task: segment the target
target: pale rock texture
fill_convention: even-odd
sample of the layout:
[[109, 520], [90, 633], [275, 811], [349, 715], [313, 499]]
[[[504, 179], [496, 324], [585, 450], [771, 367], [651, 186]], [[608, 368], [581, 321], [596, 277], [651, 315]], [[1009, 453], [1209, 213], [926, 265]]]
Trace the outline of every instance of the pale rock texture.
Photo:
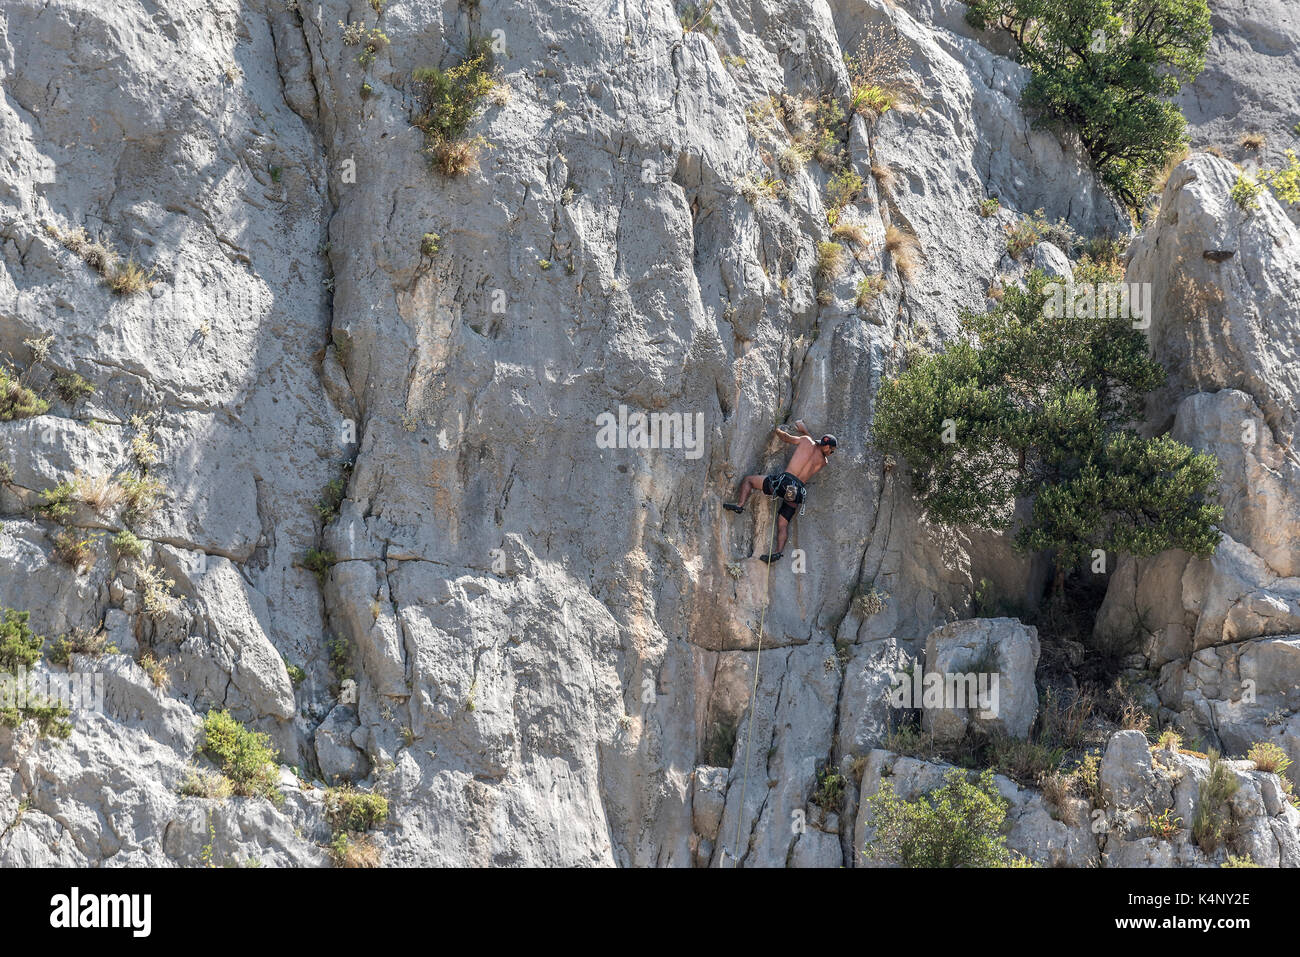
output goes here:
[[1127, 281], [1150, 283], [1153, 289], [1152, 352], [1169, 373], [1168, 383], [1148, 400], [1149, 427], [1216, 456], [1221, 464], [1222, 537], [1214, 555], [1204, 560], [1174, 550], [1145, 560], [1119, 559], [1095, 629], [1101, 639], [1134, 643], [1158, 672], [1162, 715], [1177, 720], [1200, 740], [1229, 754], [1241, 754], [1256, 740], [1276, 740], [1296, 759], [1295, 741], [1280, 734], [1296, 712], [1296, 704], [1274, 686], [1300, 683], [1293, 661], [1280, 661], [1258, 703], [1244, 698], [1237, 667], [1244, 648], [1256, 648], [1255, 639], [1300, 633], [1300, 457], [1293, 448], [1300, 388], [1300, 234], [1270, 195], [1262, 195], [1259, 210], [1243, 211], [1229, 196], [1237, 172], [1220, 158], [1197, 154], [1176, 169], [1167, 184], [1156, 223], [1134, 241]]
[[[926, 638], [924, 675], [936, 674], [946, 690], [961, 681], [962, 701], [946, 700], [938, 707], [924, 707], [921, 725], [939, 740], [954, 741], [963, 737], [972, 723], [987, 732], [1022, 739], [1027, 737], [1038, 711], [1038, 694], [1034, 677], [1041, 653], [1036, 629], [1011, 618], [983, 618], [953, 622], [938, 628]], [[988, 704], [970, 694], [970, 680], [947, 677], [976, 675], [975, 688], [988, 697]], [[997, 677], [996, 692], [990, 685], [979, 685], [979, 674]]]
[[[1002, 829], [1007, 849], [1047, 867], [1200, 867], [1220, 865], [1229, 854], [1250, 858], [1263, 867], [1300, 867], [1300, 811], [1286, 799], [1277, 775], [1256, 770], [1249, 761], [1223, 762], [1238, 787], [1230, 800], [1233, 826], [1225, 844], [1208, 851], [1197, 844], [1191, 829], [1201, 798], [1200, 785], [1209, 772], [1207, 759], [1151, 746], [1140, 731], [1122, 731], [1110, 736], [1100, 766], [1101, 802], [1097, 807], [1077, 795], [1065, 798], [1060, 806], [1053, 805], [1037, 789], [1023, 788], [1001, 774], [993, 778], [999, 794], [1006, 803], [1006, 817]], [[875, 795], [887, 779], [902, 800], [916, 801], [943, 784], [951, 765], [873, 750], [863, 764], [860, 786], [863, 796]], [[854, 824], [854, 845], [860, 855], [875, 836], [870, 805], [864, 801], [860, 806]], [[1179, 823], [1171, 837], [1151, 835], [1150, 819], [1167, 811]], [[863, 854], [863, 865], [876, 866], [887, 863]]]
[[1300, 48], [1300, 8], [1288, 0], [1216, 0], [1210, 4], [1212, 36], [1205, 69], [1194, 83], [1184, 89], [1177, 102], [1189, 122], [1195, 147], [1235, 147], [1243, 133], [1263, 133], [1267, 140], [1263, 158], [1265, 163], [1280, 163], [1284, 148], [1296, 145], [1294, 126], [1300, 111], [1300, 78], [1295, 69], [1296, 50]]
[[[13, 471], [0, 490], [0, 605], [28, 609], [41, 635], [103, 627], [118, 652], [71, 665], [106, 677], [103, 709], [77, 714], [66, 744], [0, 730], [0, 864], [327, 864], [323, 785], [345, 778], [389, 797], [392, 820], [374, 836], [385, 865], [836, 866], [859, 863], [852, 832], [861, 780], [849, 780], [840, 809], [811, 805], [820, 771], [848, 768], [884, 741], [891, 674], [918, 658], [932, 630], [967, 616], [980, 581], [1026, 608], [1042, 593], [1043, 560], [1015, 554], [1006, 537], [936, 527], [918, 510], [901, 469], [872, 447], [872, 399], [913, 341], [937, 349], [957, 331], [959, 308], [983, 308], [1005, 255], [1004, 227], [1038, 208], [1089, 236], [1129, 228], [1070, 143], [1032, 125], [1017, 104], [1026, 75], [996, 38], [973, 35], [956, 0], [800, 0], [714, 7], [718, 36], [685, 33], [669, 0], [605, 14], [533, 0], [389, 2], [249, 0], [11, 0], [0, 15], [0, 349], [42, 390], [54, 374], [81, 373], [97, 392], [30, 420], [0, 423], [0, 457]], [[1159, 348], [1180, 370], [1164, 418], [1186, 394], [1241, 389], [1268, 426], [1242, 469], [1272, 469], [1289, 444], [1294, 413], [1294, 233], [1274, 205], [1247, 221], [1220, 201], [1229, 167], [1197, 156], [1175, 174], [1159, 220], [1130, 270], [1172, 288], [1183, 244], [1198, 272], [1229, 275], [1225, 306], [1244, 316], [1240, 335], [1207, 323], [1165, 327]], [[844, 149], [867, 188], [845, 215], [871, 238], [833, 282], [816, 279], [816, 243], [828, 238], [825, 168], [802, 163], [776, 199], [745, 198], [744, 178], [769, 175], [789, 136], [752, 130], [746, 113], [769, 98], [848, 94], [843, 54], [881, 22], [905, 36], [916, 93], [874, 123], [855, 117]], [[431, 170], [413, 122], [415, 68], [457, 64], [473, 37], [494, 38], [501, 87], [471, 128], [486, 141], [477, 169], [450, 181]], [[733, 517], [719, 510], [744, 475], [783, 464], [771, 425], [801, 417], [842, 443], [792, 529], [787, 560], [767, 569], [770, 502]], [[179, 795], [208, 708], [226, 708], [280, 749], [285, 803]], [[68, 522], [92, 539], [95, 564], [79, 573], [53, 556], [54, 523], [35, 515], [42, 491], [75, 477], [132, 473], [141, 444], [157, 446], [158, 507], [140, 520], [79, 504]], [[697, 447], [652, 449], [598, 447], [595, 417], [620, 407], [701, 417]], [[150, 292], [119, 298], [56, 235], [81, 227], [154, 270]], [[1271, 565], [1249, 588], [1272, 593], [1286, 540], [1244, 500], [1232, 535]], [[1027, 796], [1015, 825], [1053, 863], [1092, 859]], [[890, 225], [917, 238], [917, 270], [906, 276], [882, 241]], [[389, 41], [364, 65], [339, 22], [382, 30]], [[868, 309], [854, 306], [858, 282], [880, 274], [886, 288]], [[106, 542], [128, 525], [145, 545], [136, 560]], [[1215, 69], [1237, 76], [1231, 36], [1211, 57]], [[1262, 47], [1265, 28], [1238, 16], [1244, 42]], [[171, 681], [157, 687], [137, 663], [149, 654]], [[1265, 82], [1251, 73], [1233, 88], [1243, 99]], [[1232, 247], [1237, 258], [1211, 265], [1200, 253]], [[331, 480], [344, 482], [337, 510], [322, 499]], [[854, 600], [874, 587], [884, 600], [874, 612]], [[437, 256], [420, 252], [427, 232], [441, 236]]]

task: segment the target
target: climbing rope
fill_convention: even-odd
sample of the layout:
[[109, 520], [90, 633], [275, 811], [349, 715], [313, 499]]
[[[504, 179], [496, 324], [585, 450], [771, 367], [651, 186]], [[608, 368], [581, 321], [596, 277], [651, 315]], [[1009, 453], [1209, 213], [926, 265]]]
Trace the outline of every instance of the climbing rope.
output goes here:
[[[772, 562], [767, 562], [764, 578], [764, 600], [760, 620], [757, 651], [754, 668], [753, 685], [751, 693], [750, 716], [746, 731], [746, 743], [741, 800], [737, 812], [736, 836], [734, 845], [735, 859], [735, 866], [738, 866], [741, 855], [739, 851], [739, 843], [744, 813], [749, 771], [750, 749], [757, 702], [757, 692], [766, 609], [769, 603], [768, 586]], [[774, 554], [775, 548], [772, 539], [774, 533], [776, 517], [779, 510], [774, 502], [772, 508], [772, 521], [767, 539], [768, 555]]]

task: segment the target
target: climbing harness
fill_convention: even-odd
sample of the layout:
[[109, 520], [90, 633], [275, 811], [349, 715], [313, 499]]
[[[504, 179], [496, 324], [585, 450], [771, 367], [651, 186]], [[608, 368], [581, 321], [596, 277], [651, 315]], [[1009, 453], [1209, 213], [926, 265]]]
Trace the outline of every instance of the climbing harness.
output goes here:
[[[740, 804], [737, 810], [736, 836], [733, 851], [735, 855], [735, 866], [738, 866], [741, 855], [739, 851], [739, 842], [745, 807], [749, 769], [750, 750], [757, 703], [757, 687], [760, 668], [766, 609], [769, 603], [768, 585], [772, 563], [765, 563], [764, 588], [764, 601], [761, 615], [750, 705], [750, 714], [746, 732], [744, 771]], [[767, 541], [768, 548], [772, 548], [772, 535], [774, 534], [777, 509], [773, 505], [772, 512], [772, 520]]]

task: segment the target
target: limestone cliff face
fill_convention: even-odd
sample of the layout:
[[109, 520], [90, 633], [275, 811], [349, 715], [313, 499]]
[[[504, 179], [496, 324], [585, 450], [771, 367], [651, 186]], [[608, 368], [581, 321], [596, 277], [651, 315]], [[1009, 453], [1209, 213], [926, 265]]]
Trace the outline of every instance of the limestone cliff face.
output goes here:
[[[0, 348], [35, 386], [75, 370], [97, 391], [0, 426], [10, 477], [0, 488], [0, 605], [27, 610], [42, 635], [103, 627], [121, 654], [72, 657], [72, 667], [104, 674], [103, 710], [79, 713], [66, 743], [0, 728], [0, 864], [195, 864], [203, 854], [282, 865], [323, 865], [329, 834], [320, 782], [349, 778], [388, 795], [393, 821], [376, 836], [385, 864], [761, 866], [855, 864], [856, 780], [838, 818], [809, 808], [819, 766], [851, 766], [883, 741], [889, 673], [944, 622], [967, 617], [980, 579], [1021, 590], [1039, 570], [996, 537], [931, 526], [870, 438], [874, 392], [912, 344], [935, 349], [956, 331], [959, 308], [982, 308], [995, 277], [1024, 268], [1006, 259], [1003, 226], [1038, 208], [1089, 236], [1128, 228], [1072, 147], [1030, 125], [1017, 104], [1024, 71], [971, 33], [955, 0], [786, 0], [714, 6], [717, 35], [687, 31], [668, 0], [632, 7], [519, 2], [312, 0], [171, 0], [159, 5], [13, 0], [0, 11]], [[1290, 440], [1297, 393], [1292, 345], [1300, 309], [1293, 281], [1261, 285], [1255, 272], [1295, 253], [1295, 230], [1271, 200], [1253, 226], [1234, 225], [1224, 162], [1197, 156], [1171, 178], [1161, 215], [1129, 271], [1171, 296], [1179, 270], [1170, 253], [1193, 211], [1231, 238], [1241, 280], [1219, 285], [1235, 314], [1265, 316], [1273, 344], [1208, 328], [1203, 337], [1162, 336], [1162, 359], [1195, 353], [1156, 417], [1211, 423], [1225, 402], [1251, 403], [1275, 443]], [[817, 277], [817, 242], [828, 239], [825, 168], [803, 162], [772, 199], [745, 185], [772, 173], [789, 130], [765, 128], [756, 103], [848, 93], [843, 55], [878, 23], [906, 37], [916, 97], [872, 123], [853, 117], [843, 146], [865, 192], [843, 215], [867, 236], [835, 279]], [[413, 69], [458, 63], [474, 37], [490, 38], [504, 87], [473, 127], [488, 141], [477, 169], [450, 181], [430, 170], [413, 118]], [[840, 438], [840, 451], [816, 481], [789, 543], [801, 558], [766, 570], [767, 505], [728, 518], [720, 509], [743, 475], [781, 465], [771, 426], [799, 418]], [[119, 505], [79, 508], [68, 522], [96, 541], [89, 570], [58, 560], [40, 493], [72, 478], [122, 473], [145, 443], [156, 445], [160, 507], [132, 524], [146, 550], [133, 561], [107, 543], [126, 524]], [[210, 706], [268, 733], [281, 752], [283, 807], [249, 797], [217, 802], [177, 793]], [[1300, 36], [1294, 17], [1239, 29], [1228, 9], [1208, 77], [1244, 97], [1273, 82], [1272, 71], [1237, 68]], [[596, 419], [621, 408], [703, 422], [697, 448], [602, 448]], [[149, 293], [119, 298], [61, 237], [80, 227], [155, 269]], [[1240, 536], [1278, 577], [1293, 576], [1258, 502], [1234, 502]], [[387, 40], [364, 65], [341, 22], [382, 30]], [[920, 254], [911, 270], [885, 242], [887, 228], [914, 236]], [[855, 304], [859, 281], [879, 274], [884, 291], [867, 307]], [[174, 601], [149, 601], [150, 570], [173, 583]], [[1224, 121], [1206, 104], [1196, 134], [1212, 141]], [[332, 649], [347, 648], [355, 687], [330, 667]], [[159, 688], [136, 661], [163, 660], [171, 683]], [[1280, 92], [1261, 107], [1275, 130], [1289, 106]], [[887, 598], [873, 614], [853, 599], [874, 587]], [[318, 509], [330, 481], [343, 479], [341, 501]], [[1159, 662], [1186, 662], [1195, 649], [1184, 641]], [[1185, 199], [1213, 186], [1223, 203]], [[314, 575], [308, 549], [332, 553]]]

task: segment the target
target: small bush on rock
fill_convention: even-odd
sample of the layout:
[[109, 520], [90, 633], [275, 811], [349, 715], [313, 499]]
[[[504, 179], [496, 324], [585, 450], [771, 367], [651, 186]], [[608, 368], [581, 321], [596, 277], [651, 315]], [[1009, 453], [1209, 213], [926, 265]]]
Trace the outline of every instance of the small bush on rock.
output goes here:
[[338, 788], [331, 788], [326, 795], [326, 811], [329, 819], [335, 828], [358, 832], [365, 831], [382, 824], [388, 818], [389, 808], [388, 800], [384, 796], [371, 792], [363, 792], [346, 785]]
[[49, 403], [40, 397], [32, 390], [23, 385], [19, 379], [8, 374], [4, 369], [0, 369], [0, 421], [9, 421], [41, 415], [48, 411]]
[[210, 710], [205, 718], [203, 728], [204, 735], [203, 752], [218, 765], [222, 774], [230, 781], [234, 793], [243, 796], [259, 796], [267, 798], [278, 804], [284, 799], [278, 788], [278, 770], [275, 762], [276, 754], [270, 746], [269, 735], [247, 729], [226, 711]]
[[1280, 746], [1271, 742], [1255, 742], [1250, 748], [1247, 754], [1247, 759], [1253, 762], [1257, 770], [1283, 775], [1292, 764], [1291, 760]]
[[962, 769], [953, 768], [946, 772], [942, 787], [911, 801], [905, 801], [896, 794], [892, 781], [885, 780], [877, 793], [866, 798], [872, 814], [871, 824], [876, 834], [864, 851], [869, 857], [906, 867], [1005, 867], [1013, 863], [1000, 830], [1005, 819], [1008, 803], [998, 793], [991, 770], [985, 770], [974, 783]]
[[445, 70], [436, 67], [416, 69], [412, 74], [418, 98], [413, 124], [425, 134], [425, 149], [435, 165], [444, 175], [455, 176], [466, 172], [476, 164], [478, 152], [483, 143], [481, 137], [467, 138], [468, 129], [479, 113], [482, 103], [496, 85], [488, 66], [485, 54], [479, 54]]
[[[21, 674], [32, 668], [40, 658], [44, 638], [33, 633], [29, 625], [29, 612], [7, 608], [0, 608], [0, 673], [0, 682], [7, 686], [9, 692], [17, 692]], [[29, 691], [24, 706], [0, 706], [0, 724], [14, 729], [28, 720], [35, 721], [39, 735], [66, 738], [71, 734], [72, 726], [67, 719], [71, 712], [65, 705], [46, 701], [40, 696]], [[6, 697], [13, 701], [18, 695], [6, 693]]]
[[1233, 773], [1222, 761], [1218, 752], [1211, 750], [1206, 754], [1209, 765], [1207, 777], [1199, 785], [1197, 806], [1192, 825], [1192, 832], [1197, 844], [1209, 854], [1230, 841], [1235, 834], [1235, 822], [1230, 802], [1239, 787], [1239, 782]]

